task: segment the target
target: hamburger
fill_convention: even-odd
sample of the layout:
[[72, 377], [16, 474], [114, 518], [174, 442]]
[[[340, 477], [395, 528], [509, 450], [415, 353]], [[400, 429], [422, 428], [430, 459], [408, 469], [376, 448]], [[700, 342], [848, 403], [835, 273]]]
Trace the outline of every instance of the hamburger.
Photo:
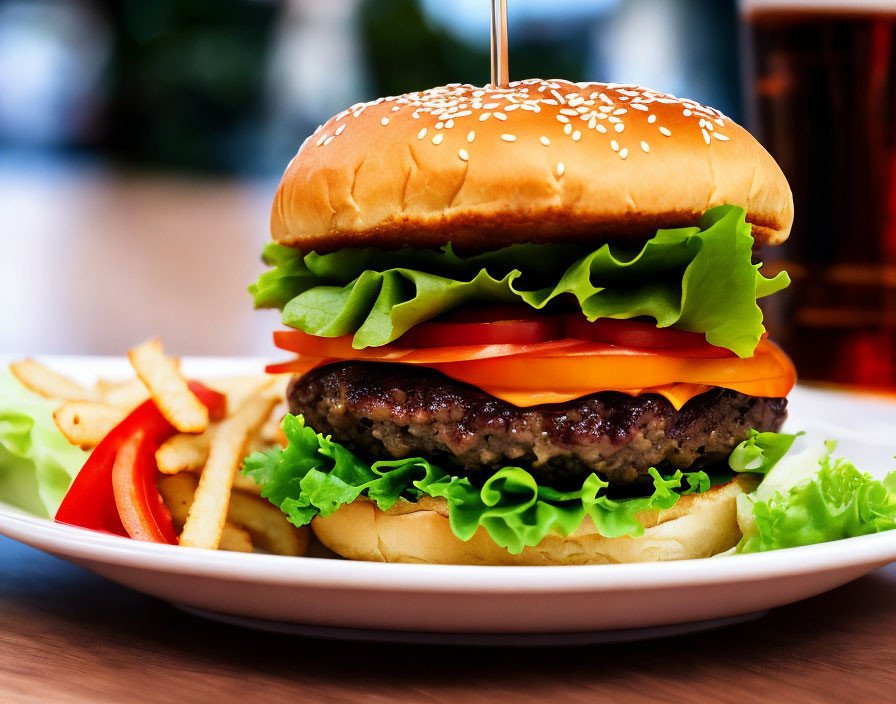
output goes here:
[[775, 161], [748, 132], [714, 108], [633, 85], [527, 80], [502, 88], [454, 84], [353, 106], [330, 119], [306, 140], [287, 168], [276, 194], [264, 260], [271, 266], [250, 289], [257, 307], [280, 307], [285, 328], [274, 333], [275, 343], [296, 356], [268, 371], [290, 374], [284, 448], [247, 457], [245, 470], [296, 525], [309, 524], [323, 545], [347, 558], [399, 562], [554, 565], [681, 559], [714, 555], [735, 546], [741, 536], [736, 517], [736, 497], [755, 490], [786, 414], [786, 397], [796, 381], [793, 365], [766, 335], [758, 300], [787, 286], [787, 274], [764, 277], [753, 251], [786, 240], [793, 218], [792, 192]]

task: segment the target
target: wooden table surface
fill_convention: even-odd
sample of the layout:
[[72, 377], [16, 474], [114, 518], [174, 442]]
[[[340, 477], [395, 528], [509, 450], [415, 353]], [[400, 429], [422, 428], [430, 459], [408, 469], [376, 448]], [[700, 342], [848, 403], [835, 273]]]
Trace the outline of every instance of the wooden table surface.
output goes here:
[[705, 633], [636, 643], [547, 649], [408, 646], [328, 641], [257, 632], [210, 622], [187, 614], [8, 539], [0, 538], [0, 702], [216, 702], [353, 702], [436, 701], [457, 704], [485, 701], [728, 702], [893, 702], [896, 691], [896, 564], [826, 595], [774, 611], [756, 621]]

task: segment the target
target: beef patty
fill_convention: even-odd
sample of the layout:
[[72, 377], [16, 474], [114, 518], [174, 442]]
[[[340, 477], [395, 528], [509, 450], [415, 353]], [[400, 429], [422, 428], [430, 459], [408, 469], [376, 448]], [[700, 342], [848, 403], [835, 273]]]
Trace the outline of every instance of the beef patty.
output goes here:
[[778, 431], [786, 416], [786, 399], [753, 397], [719, 387], [693, 398], [678, 411], [664, 397], [650, 393], [634, 397], [609, 390], [564, 403], [521, 408], [497, 399], [472, 386], [454, 380], [434, 370], [408, 365], [352, 361], [323, 366], [293, 380], [287, 393], [292, 414], [302, 414], [309, 426], [337, 441], [368, 461], [422, 456], [437, 465], [482, 481], [503, 466], [519, 466], [531, 472], [539, 482], [559, 487], [575, 484], [594, 471], [614, 484], [627, 484], [646, 479], [649, 467], [695, 469], [726, 459], [735, 446], [748, 437], [750, 429]]

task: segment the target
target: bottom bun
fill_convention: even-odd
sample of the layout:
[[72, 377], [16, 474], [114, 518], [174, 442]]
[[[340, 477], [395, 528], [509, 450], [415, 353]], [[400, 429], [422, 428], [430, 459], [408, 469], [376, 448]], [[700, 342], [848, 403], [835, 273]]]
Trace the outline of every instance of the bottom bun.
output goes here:
[[759, 477], [744, 474], [727, 483], [698, 494], [684, 495], [670, 510], [642, 512], [636, 517], [645, 528], [642, 536], [609, 538], [598, 535], [589, 517], [567, 538], [551, 532], [536, 547], [526, 547], [518, 556], [497, 545], [481, 526], [468, 542], [456, 537], [449, 526], [447, 501], [423, 496], [418, 502], [400, 501], [388, 511], [382, 511], [369, 499], [361, 498], [340, 508], [328, 518], [316, 517], [312, 523], [313, 532], [325, 546], [347, 559], [386, 562], [491, 565], [574, 565], [662, 561], [709, 557], [734, 547], [741, 537], [736, 518], [736, 496], [754, 490]]

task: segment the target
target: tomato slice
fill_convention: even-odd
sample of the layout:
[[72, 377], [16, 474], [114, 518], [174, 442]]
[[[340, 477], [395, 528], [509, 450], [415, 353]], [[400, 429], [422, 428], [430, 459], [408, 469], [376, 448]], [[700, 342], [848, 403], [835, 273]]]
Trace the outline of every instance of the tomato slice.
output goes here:
[[692, 357], [731, 357], [735, 354], [728, 349], [715, 346], [707, 342], [703, 334], [670, 328], [658, 328], [654, 324], [630, 320], [603, 318], [590, 322], [581, 313], [565, 316], [564, 323], [565, 336], [576, 339], [597, 341], [619, 346], [645, 349], [674, 350]]
[[393, 344], [359, 350], [352, 348], [352, 335], [333, 338], [318, 337], [296, 330], [274, 332], [274, 342], [277, 347], [308, 357], [348, 360], [390, 361], [413, 364], [425, 364], [551, 352], [582, 345], [580, 341], [563, 339], [531, 344], [486, 344], [431, 347], [400, 347]]
[[478, 345], [498, 345], [509, 344], [528, 345], [546, 342], [564, 338], [562, 318], [545, 316], [526, 319], [489, 322], [450, 322], [432, 321], [419, 324], [403, 335], [397, 342], [402, 346], [420, 348]]
[[519, 303], [478, 307], [467, 307], [454, 310], [439, 316], [438, 322], [467, 323], [485, 323], [519, 321], [528, 320], [534, 317], [540, 317], [544, 314], [525, 304]]

